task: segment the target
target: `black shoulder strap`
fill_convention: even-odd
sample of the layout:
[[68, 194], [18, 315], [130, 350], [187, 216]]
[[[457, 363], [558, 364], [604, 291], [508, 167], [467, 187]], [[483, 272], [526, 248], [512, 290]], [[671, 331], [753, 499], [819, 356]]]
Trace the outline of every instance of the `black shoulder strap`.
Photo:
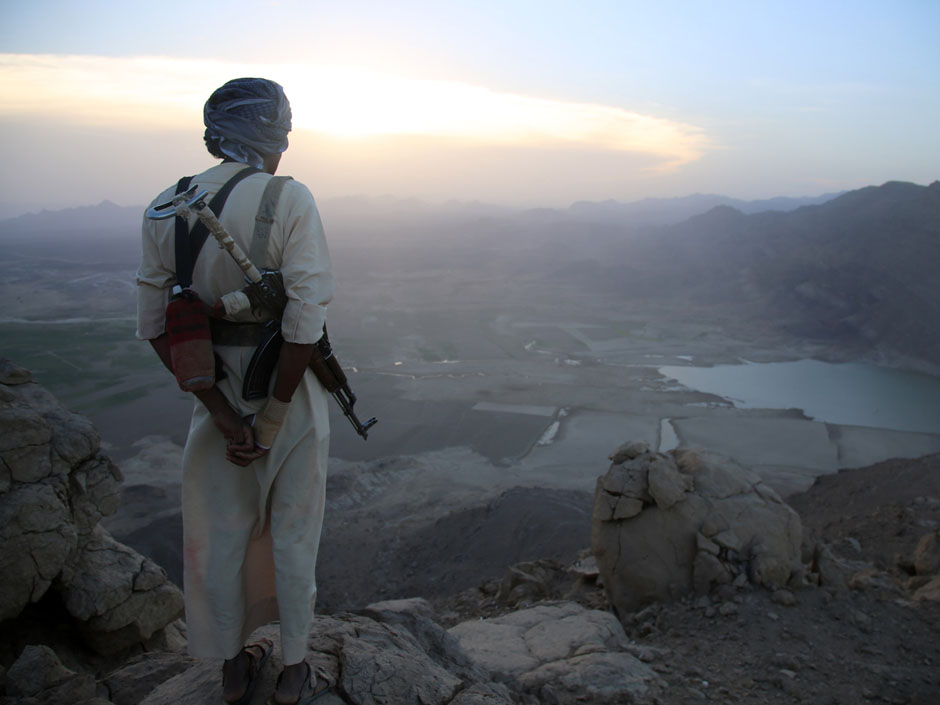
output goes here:
[[[185, 247], [188, 251], [189, 230], [187, 221], [182, 217], [177, 215], [174, 220], [175, 224], [175, 245], [176, 269], [179, 279], [179, 274], [182, 270], [181, 265], [181, 254]], [[189, 189], [193, 176], [187, 176], [181, 178], [178, 182], [176, 188], [175, 195], [179, 195]], [[186, 283], [187, 287], [191, 282]]]
[[[176, 217], [175, 243], [177, 283], [184, 288], [189, 287], [192, 283], [192, 277], [194, 265], [199, 253], [209, 234], [208, 230], [201, 221], [197, 222], [190, 233], [184, 218]], [[225, 183], [210, 201], [208, 206], [218, 218], [230, 193], [239, 182], [245, 178], [261, 171], [252, 167], [247, 167], [237, 173]], [[185, 177], [178, 182], [177, 189], [177, 194], [188, 189], [193, 177]]]

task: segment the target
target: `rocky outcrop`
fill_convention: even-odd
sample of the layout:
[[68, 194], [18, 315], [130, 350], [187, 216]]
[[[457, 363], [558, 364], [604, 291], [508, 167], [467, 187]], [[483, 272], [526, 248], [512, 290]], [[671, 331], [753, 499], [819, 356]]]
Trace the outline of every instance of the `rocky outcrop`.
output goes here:
[[598, 479], [594, 503], [592, 545], [609, 600], [622, 615], [650, 602], [673, 600], [692, 593], [706, 594], [718, 585], [744, 581], [774, 589], [785, 586], [792, 577], [803, 574], [800, 561], [801, 527], [799, 516], [756, 475], [727, 458], [681, 449], [667, 454], [651, 453], [645, 443], [633, 443], [622, 446], [611, 454], [612, 465], [606, 475]]
[[8, 694], [14, 697], [31, 699], [27, 702], [46, 703], [83, 703], [90, 705], [97, 695], [97, 685], [94, 676], [86, 673], [78, 673], [64, 666], [55, 652], [49, 647], [42, 645], [29, 645], [23, 651], [20, 656], [7, 672], [6, 683]]
[[149, 640], [162, 640], [164, 628], [182, 614], [182, 595], [156, 564], [117, 542], [98, 524], [101, 518], [114, 512], [118, 506], [122, 476], [107, 456], [100, 452], [100, 438], [89, 420], [65, 409], [51, 394], [33, 381], [29, 372], [7, 360], [0, 360], [0, 541], [4, 547], [0, 559], [0, 618], [6, 629], [15, 631], [16, 618], [30, 605], [48, 597], [62, 605], [89, 647], [99, 654], [113, 654]]
[[927, 601], [936, 603], [940, 603], [940, 529], [921, 535], [913, 555], [909, 560], [902, 560], [903, 566], [912, 575], [907, 582], [907, 586], [914, 590], [913, 599], [919, 602]]
[[[429, 604], [423, 598], [376, 603], [361, 610], [316, 618], [311, 630], [307, 661], [325, 669], [337, 682], [332, 692], [318, 701], [328, 705], [393, 703], [397, 705], [536, 705], [541, 703], [599, 705], [652, 703], [665, 694], [666, 686], [649, 664], [667, 655], [664, 651], [632, 644], [617, 619], [607, 611], [589, 610], [569, 602], [555, 602], [491, 619], [466, 621], [446, 631], [435, 621]], [[219, 663], [151, 653], [103, 679], [112, 701], [118, 705], [135, 702], [145, 705], [216, 702], [222, 685]], [[273, 625], [258, 630], [254, 637], [268, 637], [276, 644], [273, 657], [263, 668], [253, 702], [261, 703], [274, 688], [280, 662], [277, 627]], [[150, 691], [142, 700], [132, 700], [145, 689]], [[154, 686], [157, 673], [166, 677]]]
[[[489, 673], [466, 655], [456, 640], [434, 621], [428, 603], [421, 599], [377, 603], [358, 612], [319, 617], [314, 622], [309, 640], [308, 662], [324, 668], [337, 681], [333, 692], [317, 701], [325, 705], [394, 703], [398, 705], [507, 705], [515, 700], [506, 686], [493, 680]], [[218, 662], [200, 661], [158, 686], [142, 701], [141, 705], [217, 702], [221, 688], [221, 673]], [[275, 644], [274, 654], [262, 671], [254, 702], [264, 702], [263, 693], [272, 693], [280, 666], [277, 626], [267, 626], [254, 635], [270, 637]]]
[[649, 652], [631, 643], [619, 622], [610, 612], [586, 609], [570, 601], [544, 604], [491, 619], [464, 622], [448, 630], [467, 653], [497, 679], [508, 684], [523, 697], [533, 698], [533, 702], [565, 705], [579, 703], [608, 704], [652, 702], [664, 693], [664, 685], [654, 671], [640, 657], [649, 658]]

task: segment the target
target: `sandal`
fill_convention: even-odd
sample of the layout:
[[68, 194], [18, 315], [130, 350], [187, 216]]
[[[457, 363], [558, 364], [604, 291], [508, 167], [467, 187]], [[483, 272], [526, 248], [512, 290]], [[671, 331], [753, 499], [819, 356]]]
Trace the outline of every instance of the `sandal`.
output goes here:
[[[247, 705], [250, 701], [259, 675], [266, 661], [273, 650], [273, 642], [269, 639], [263, 637], [260, 641], [251, 643], [243, 647], [240, 653], [244, 653], [249, 658], [248, 679], [244, 694], [237, 701], [229, 701], [222, 697], [222, 705]], [[224, 688], [224, 674], [223, 676], [223, 690]]]
[[[307, 677], [297, 699], [290, 703], [281, 703], [276, 700], [274, 693], [267, 701], [267, 705], [307, 705], [322, 696], [333, 691], [337, 681], [325, 669], [318, 667], [311, 667], [308, 662], [304, 662], [307, 668]], [[283, 672], [278, 676], [275, 691], [279, 687]]]

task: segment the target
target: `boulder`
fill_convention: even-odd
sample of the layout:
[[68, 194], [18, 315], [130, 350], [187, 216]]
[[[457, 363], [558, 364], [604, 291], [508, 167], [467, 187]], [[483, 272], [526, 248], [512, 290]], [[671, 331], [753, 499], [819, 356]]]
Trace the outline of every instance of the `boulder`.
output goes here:
[[819, 586], [825, 588], [831, 592], [839, 592], [849, 587], [856, 575], [869, 569], [870, 565], [862, 561], [847, 559], [837, 555], [833, 550], [831, 545], [821, 542], [814, 545], [810, 567], [812, 572], [816, 577]]
[[632, 441], [623, 444], [614, 450], [607, 458], [615, 464], [620, 464], [626, 461], [648, 453], [650, 449], [649, 444], [643, 441]]
[[506, 683], [513, 689], [543, 702], [564, 705], [577, 703], [597, 705], [650, 702], [664, 694], [664, 685], [654, 671], [632, 653], [632, 645], [615, 616], [605, 611], [587, 609], [570, 601], [543, 604], [499, 617], [460, 623], [449, 630], [464, 651], [496, 679]]
[[932, 579], [927, 583], [915, 591], [912, 598], [917, 602], [927, 601], [940, 603], [940, 575]]
[[100, 519], [117, 511], [123, 477], [108, 457], [100, 453], [100, 438], [89, 420], [64, 408], [49, 392], [34, 382], [29, 372], [7, 360], [0, 360], [0, 543], [0, 621], [15, 620], [29, 604], [37, 602], [52, 591], [75, 620], [74, 625], [89, 646], [100, 654], [113, 654], [134, 645], [162, 641], [158, 633], [182, 613], [182, 595], [158, 566], [113, 539], [99, 524]]
[[614, 460], [607, 473], [597, 480], [592, 529], [592, 546], [608, 597], [620, 614], [626, 614], [651, 602], [677, 599], [691, 593], [703, 594], [744, 574], [751, 583], [774, 589], [787, 585], [795, 566], [799, 565], [802, 532], [799, 516], [755, 474], [726, 457], [680, 449], [668, 453], [638, 452], [643, 446], [628, 443], [610, 455]]
[[96, 682], [93, 675], [86, 673], [78, 673], [65, 667], [51, 648], [43, 645], [27, 645], [18, 658], [7, 671], [7, 689], [10, 694], [30, 699], [27, 701], [38, 705], [58, 705], [62, 703], [78, 703], [92, 699], [96, 694]]
[[913, 558], [913, 563], [916, 575], [933, 575], [940, 572], [940, 530], [928, 533], [922, 536], [917, 545]]
[[59, 591], [68, 612], [77, 619], [89, 645], [101, 654], [120, 652], [133, 644], [145, 642], [155, 633], [183, 614], [183, 600], [180, 590], [168, 581], [165, 571], [150, 560], [114, 540], [103, 528], [97, 526], [92, 536], [64, 569], [61, 577]]

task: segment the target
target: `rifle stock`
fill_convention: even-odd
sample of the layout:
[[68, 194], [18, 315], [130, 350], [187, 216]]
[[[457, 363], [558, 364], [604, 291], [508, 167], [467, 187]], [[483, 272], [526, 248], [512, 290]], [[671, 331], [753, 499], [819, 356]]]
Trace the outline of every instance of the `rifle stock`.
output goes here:
[[315, 345], [309, 366], [314, 372], [320, 382], [339, 404], [344, 414], [359, 435], [366, 441], [368, 436], [368, 429], [377, 423], [377, 419], [373, 417], [369, 419], [363, 424], [356, 415], [353, 409], [357, 399], [349, 386], [347, 378], [334, 354], [325, 327], [323, 335]]

